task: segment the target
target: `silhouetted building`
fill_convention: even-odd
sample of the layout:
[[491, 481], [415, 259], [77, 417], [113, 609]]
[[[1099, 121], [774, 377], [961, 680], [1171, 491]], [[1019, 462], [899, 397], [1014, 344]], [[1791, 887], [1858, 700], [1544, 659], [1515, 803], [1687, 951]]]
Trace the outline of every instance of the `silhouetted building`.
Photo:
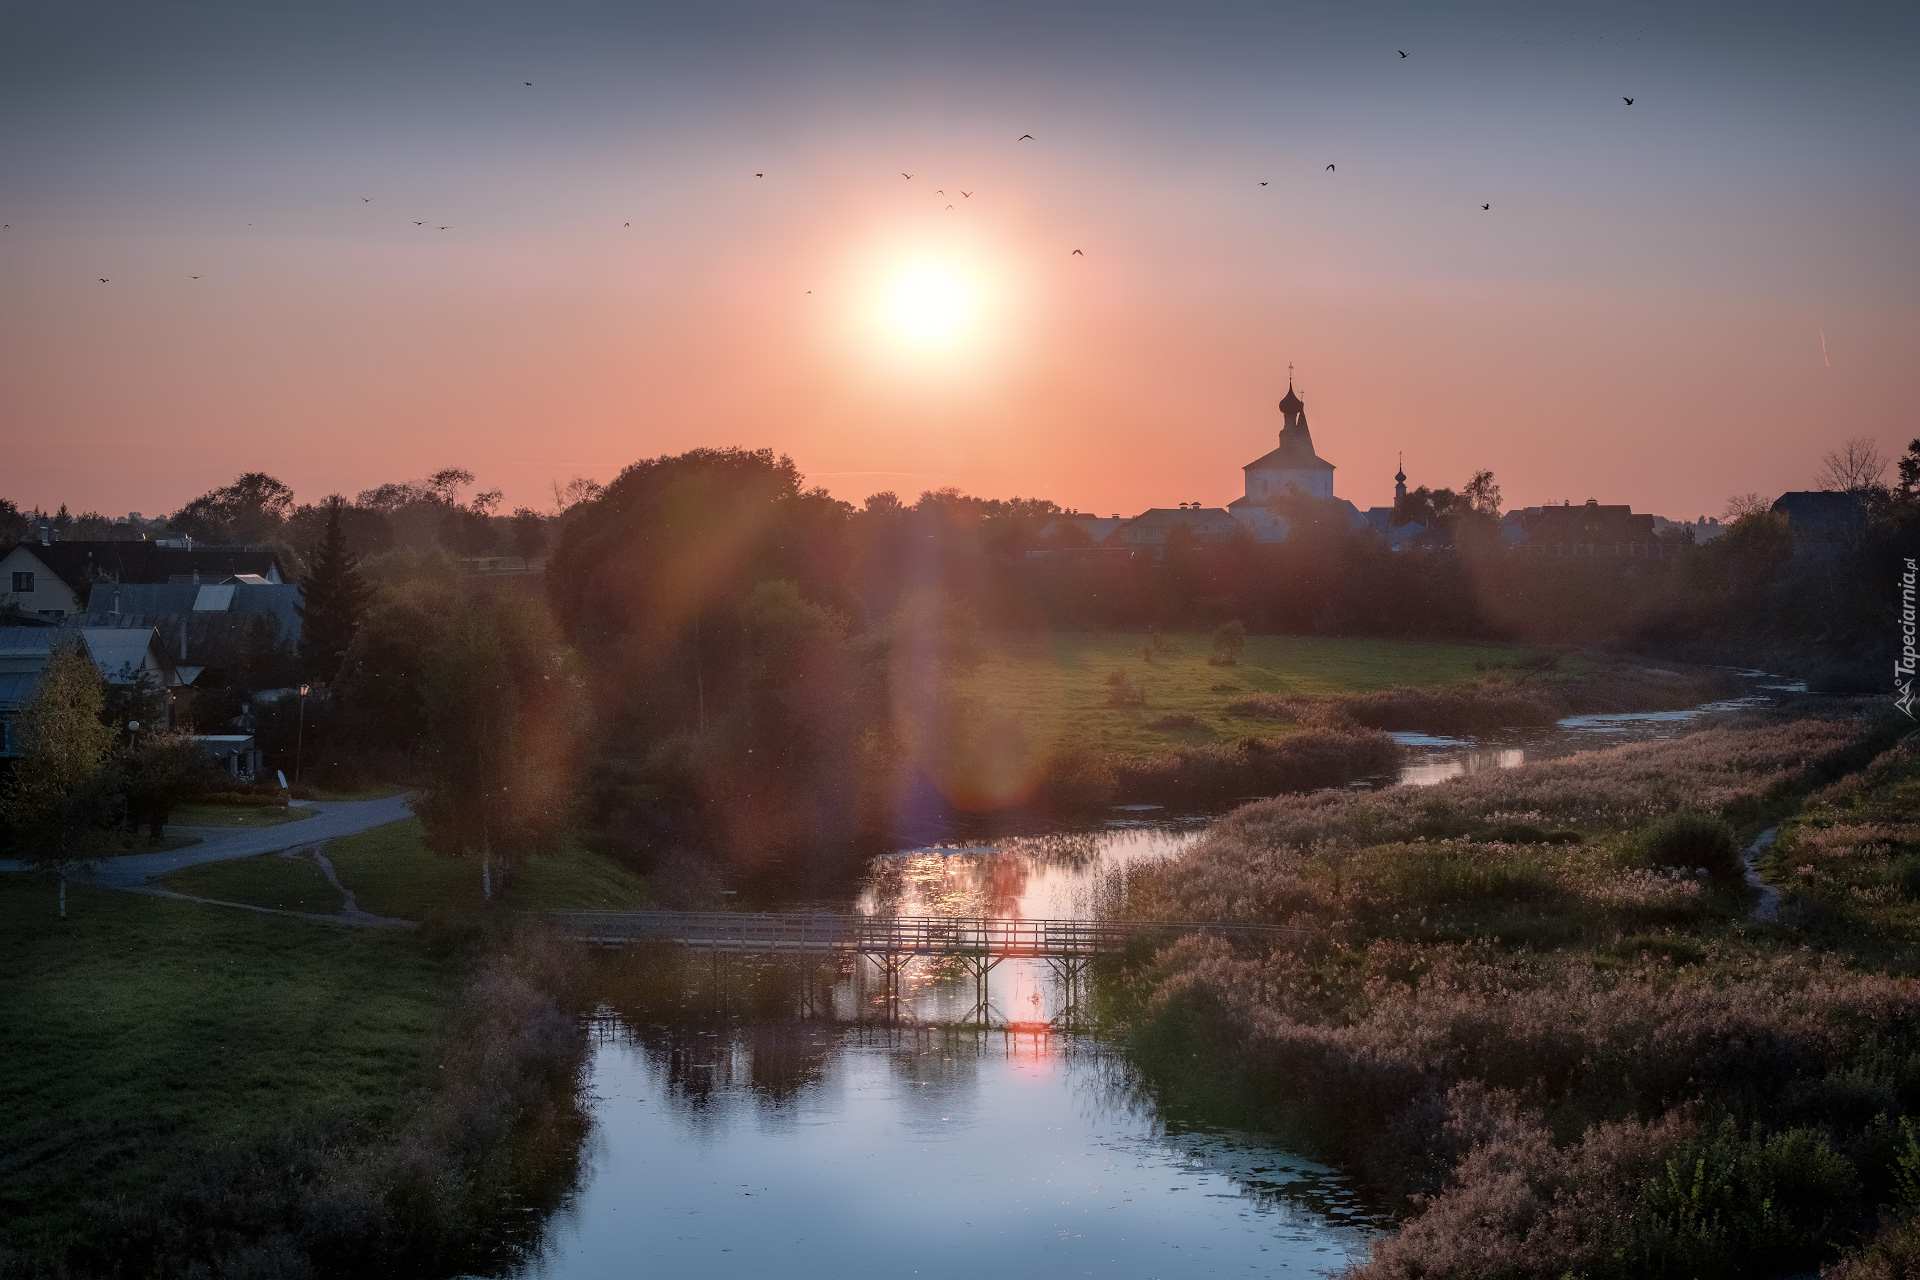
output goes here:
[[1585, 504], [1531, 507], [1509, 512], [1502, 518], [1502, 534], [1509, 544], [1533, 554], [1586, 555], [1647, 555], [1666, 549], [1656, 538], [1652, 514], [1634, 514], [1628, 504], [1604, 505], [1591, 498]]
[[1865, 529], [1869, 515], [1865, 504], [1856, 494], [1840, 491], [1795, 491], [1783, 494], [1772, 504], [1771, 511], [1785, 517], [1796, 539], [1839, 540], [1856, 535]]

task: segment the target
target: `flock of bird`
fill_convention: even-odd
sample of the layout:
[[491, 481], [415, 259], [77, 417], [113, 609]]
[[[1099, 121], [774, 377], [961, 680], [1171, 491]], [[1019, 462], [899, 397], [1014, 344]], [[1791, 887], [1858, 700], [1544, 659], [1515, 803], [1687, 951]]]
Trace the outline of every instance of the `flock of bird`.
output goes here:
[[[1022, 133], [1015, 142], [1038, 141], [1031, 133]], [[1636, 101], [1634, 97], [1623, 96], [1622, 102], [1630, 108]], [[1324, 172], [1337, 172], [1336, 163], [1327, 163]], [[430, 224], [424, 220], [413, 220], [412, 225], [422, 228]], [[1074, 248], [1068, 256], [1085, 256], [1082, 249]], [[971, 198], [975, 192], [962, 190], [960, 194], [963, 199]], [[439, 225], [436, 229], [443, 232], [453, 230], [451, 225]], [[1406, 60], [1409, 56], [1404, 50], [1396, 50], [1400, 59]], [[901, 178], [911, 181], [915, 175], [902, 171]], [[1491, 211], [1490, 201], [1479, 206], [1484, 211]], [[756, 172], [753, 176], [757, 179], [765, 179], [765, 172]], [[1271, 181], [1264, 180], [1257, 182], [1260, 187], [1268, 187]], [[110, 278], [100, 277], [98, 283], [105, 284], [110, 282]], [[372, 197], [360, 197], [364, 203], [372, 203]], [[947, 196], [945, 189], [938, 189], [936, 195]], [[201, 280], [201, 275], [189, 275], [190, 280]], [[10, 230], [10, 224], [0, 225], [0, 230]], [[955, 209], [954, 204], [949, 201], [944, 208]], [[524, 87], [534, 87], [533, 82], [523, 82]], [[630, 228], [633, 224], [629, 221], [623, 223], [623, 227]], [[809, 296], [814, 291], [810, 289], [805, 291]]]

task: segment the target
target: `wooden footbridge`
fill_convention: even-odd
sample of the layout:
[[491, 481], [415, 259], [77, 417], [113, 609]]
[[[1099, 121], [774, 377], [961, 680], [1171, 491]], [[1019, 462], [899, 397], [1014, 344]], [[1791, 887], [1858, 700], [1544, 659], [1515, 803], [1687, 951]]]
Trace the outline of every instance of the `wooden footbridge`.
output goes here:
[[888, 998], [897, 1000], [901, 973], [913, 960], [924, 957], [957, 959], [975, 981], [979, 1008], [985, 1009], [990, 971], [1007, 958], [1045, 961], [1062, 979], [1070, 1006], [1078, 1003], [1088, 966], [1098, 956], [1118, 954], [1140, 944], [1164, 944], [1186, 935], [1207, 934], [1239, 942], [1270, 942], [1310, 934], [1306, 929], [1233, 923], [860, 915], [856, 914], [641, 911], [576, 911], [550, 913], [547, 918], [568, 936], [588, 943], [615, 946], [657, 941], [720, 954], [871, 957], [882, 973]]

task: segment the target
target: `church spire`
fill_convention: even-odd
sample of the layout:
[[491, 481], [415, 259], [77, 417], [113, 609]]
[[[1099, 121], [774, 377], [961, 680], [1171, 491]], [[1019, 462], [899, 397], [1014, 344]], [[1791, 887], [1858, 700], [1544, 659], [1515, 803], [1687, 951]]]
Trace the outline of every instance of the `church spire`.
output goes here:
[[1395, 478], [1395, 495], [1396, 505], [1405, 499], [1407, 493], [1405, 481], [1406, 477], [1404, 470], [1404, 456], [1402, 452], [1399, 457]]

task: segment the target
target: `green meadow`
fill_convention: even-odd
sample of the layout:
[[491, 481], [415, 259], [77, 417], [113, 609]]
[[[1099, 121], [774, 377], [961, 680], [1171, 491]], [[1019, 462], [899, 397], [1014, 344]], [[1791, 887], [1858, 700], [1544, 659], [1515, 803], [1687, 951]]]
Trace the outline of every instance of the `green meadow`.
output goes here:
[[[1236, 700], [1260, 694], [1311, 699], [1396, 687], [1432, 688], [1501, 678], [1532, 653], [1521, 647], [1392, 640], [1250, 635], [1238, 665], [1212, 666], [1208, 634], [1148, 635], [1099, 631], [1046, 636], [996, 635], [989, 639], [988, 655], [977, 670], [957, 682], [956, 692], [978, 700], [991, 713], [1012, 716], [1036, 737], [1057, 741], [1071, 738], [1099, 750], [1127, 754], [1151, 753], [1175, 746], [1275, 734], [1275, 722], [1232, 716], [1225, 708]], [[1117, 670], [1144, 690], [1145, 706], [1113, 706], [1110, 679]], [[1197, 723], [1155, 724], [1187, 715]]]

